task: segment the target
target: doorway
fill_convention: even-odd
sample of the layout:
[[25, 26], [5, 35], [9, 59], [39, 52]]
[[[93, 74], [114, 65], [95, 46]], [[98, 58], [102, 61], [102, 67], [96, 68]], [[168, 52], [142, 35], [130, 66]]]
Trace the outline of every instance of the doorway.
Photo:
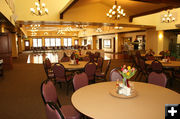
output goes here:
[[100, 38], [99, 41], [99, 49], [102, 49], [102, 38]]
[[115, 43], [116, 45], [115, 40], [115, 36], [113, 39], [113, 53], [117, 52], [116, 51], [116, 46]]
[[30, 44], [29, 40], [25, 40], [24, 44], [25, 42], [24, 46], [25, 44], [25, 50], [30, 50]]

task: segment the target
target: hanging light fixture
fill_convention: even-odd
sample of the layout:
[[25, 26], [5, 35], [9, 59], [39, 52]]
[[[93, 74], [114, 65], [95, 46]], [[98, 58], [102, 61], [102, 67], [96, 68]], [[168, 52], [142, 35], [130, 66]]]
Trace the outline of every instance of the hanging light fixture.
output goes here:
[[35, 16], [40, 16], [47, 15], [48, 14], [48, 10], [49, 9], [45, 8], [45, 3], [42, 3], [42, 5], [40, 0], [37, 1], [39, 2], [35, 2], [35, 8], [30, 8], [31, 13], [37, 15]]
[[115, 0], [115, 4], [113, 6], [109, 11], [107, 14], [107, 17], [114, 19], [119, 19], [122, 15], [123, 17], [127, 14], [124, 13], [124, 9], [120, 8], [122, 7], [117, 5], [117, 1]]
[[171, 14], [169, 10], [168, 13], [163, 15], [162, 20], [163, 23], [170, 23], [175, 21], [175, 18], [172, 13]]

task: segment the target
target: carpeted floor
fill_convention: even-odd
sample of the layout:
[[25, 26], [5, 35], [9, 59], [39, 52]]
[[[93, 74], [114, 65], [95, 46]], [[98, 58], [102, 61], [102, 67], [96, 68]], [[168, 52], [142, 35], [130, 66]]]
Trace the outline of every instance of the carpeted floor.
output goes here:
[[[26, 64], [27, 56], [27, 54], [22, 54], [18, 59], [14, 60], [13, 61], [13, 70], [5, 71], [4, 73], [4, 77], [0, 77], [0, 119], [46, 119], [45, 109], [42, 100], [40, 93], [40, 86], [42, 81], [46, 79], [46, 76], [42, 64]], [[61, 89], [58, 85], [56, 87], [59, 100], [60, 100], [61, 104], [70, 104], [71, 102], [71, 96], [73, 92], [71, 90], [69, 95], [67, 97], [66, 94], [66, 87], [63, 85]], [[132, 64], [127, 61], [125, 61], [122, 59], [118, 59], [120, 60], [112, 60], [111, 66], [109, 71], [113, 68], [118, 67], [124, 64]], [[176, 83], [175, 87], [173, 87], [174, 90], [180, 92], [179, 86], [180, 85], [175, 82]], [[105, 61], [104, 66], [105, 68], [106, 62], [106, 61]], [[109, 72], [108, 73], [107, 77], [109, 77]]]

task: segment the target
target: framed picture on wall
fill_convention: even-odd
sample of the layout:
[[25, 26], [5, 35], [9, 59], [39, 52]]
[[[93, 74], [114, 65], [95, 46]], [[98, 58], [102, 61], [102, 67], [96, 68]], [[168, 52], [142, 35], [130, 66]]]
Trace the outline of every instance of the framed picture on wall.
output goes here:
[[105, 39], [103, 40], [104, 42], [104, 48], [111, 48], [111, 39]]

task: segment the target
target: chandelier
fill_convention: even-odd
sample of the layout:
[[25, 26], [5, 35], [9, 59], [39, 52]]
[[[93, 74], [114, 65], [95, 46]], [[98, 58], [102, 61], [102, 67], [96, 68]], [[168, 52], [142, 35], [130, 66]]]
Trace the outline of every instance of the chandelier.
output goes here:
[[168, 13], [163, 15], [162, 20], [163, 23], [170, 23], [175, 21], [175, 18], [172, 14], [172, 12], [171, 14], [169, 10]]
[[119, 19], [122, 15], [123, 17], [127, 14], [125, 14], [123, 9], [121, 8], [122, 7], [117, 5], [117, 1], [115, 1], [115, 3], [112, 8], [111, 8], [107, 14], [107, 17], [114, 19]]
[[31, 13], [36, 15], [37, 16], [42, 16], [48, 14], [48, 10], [49, 9], [45, 8], [45, 3], [42, 3], [42, 5], [40, 0], [37, 1], [39, 2], [35, 2], [35, 8], [30, 8]]

